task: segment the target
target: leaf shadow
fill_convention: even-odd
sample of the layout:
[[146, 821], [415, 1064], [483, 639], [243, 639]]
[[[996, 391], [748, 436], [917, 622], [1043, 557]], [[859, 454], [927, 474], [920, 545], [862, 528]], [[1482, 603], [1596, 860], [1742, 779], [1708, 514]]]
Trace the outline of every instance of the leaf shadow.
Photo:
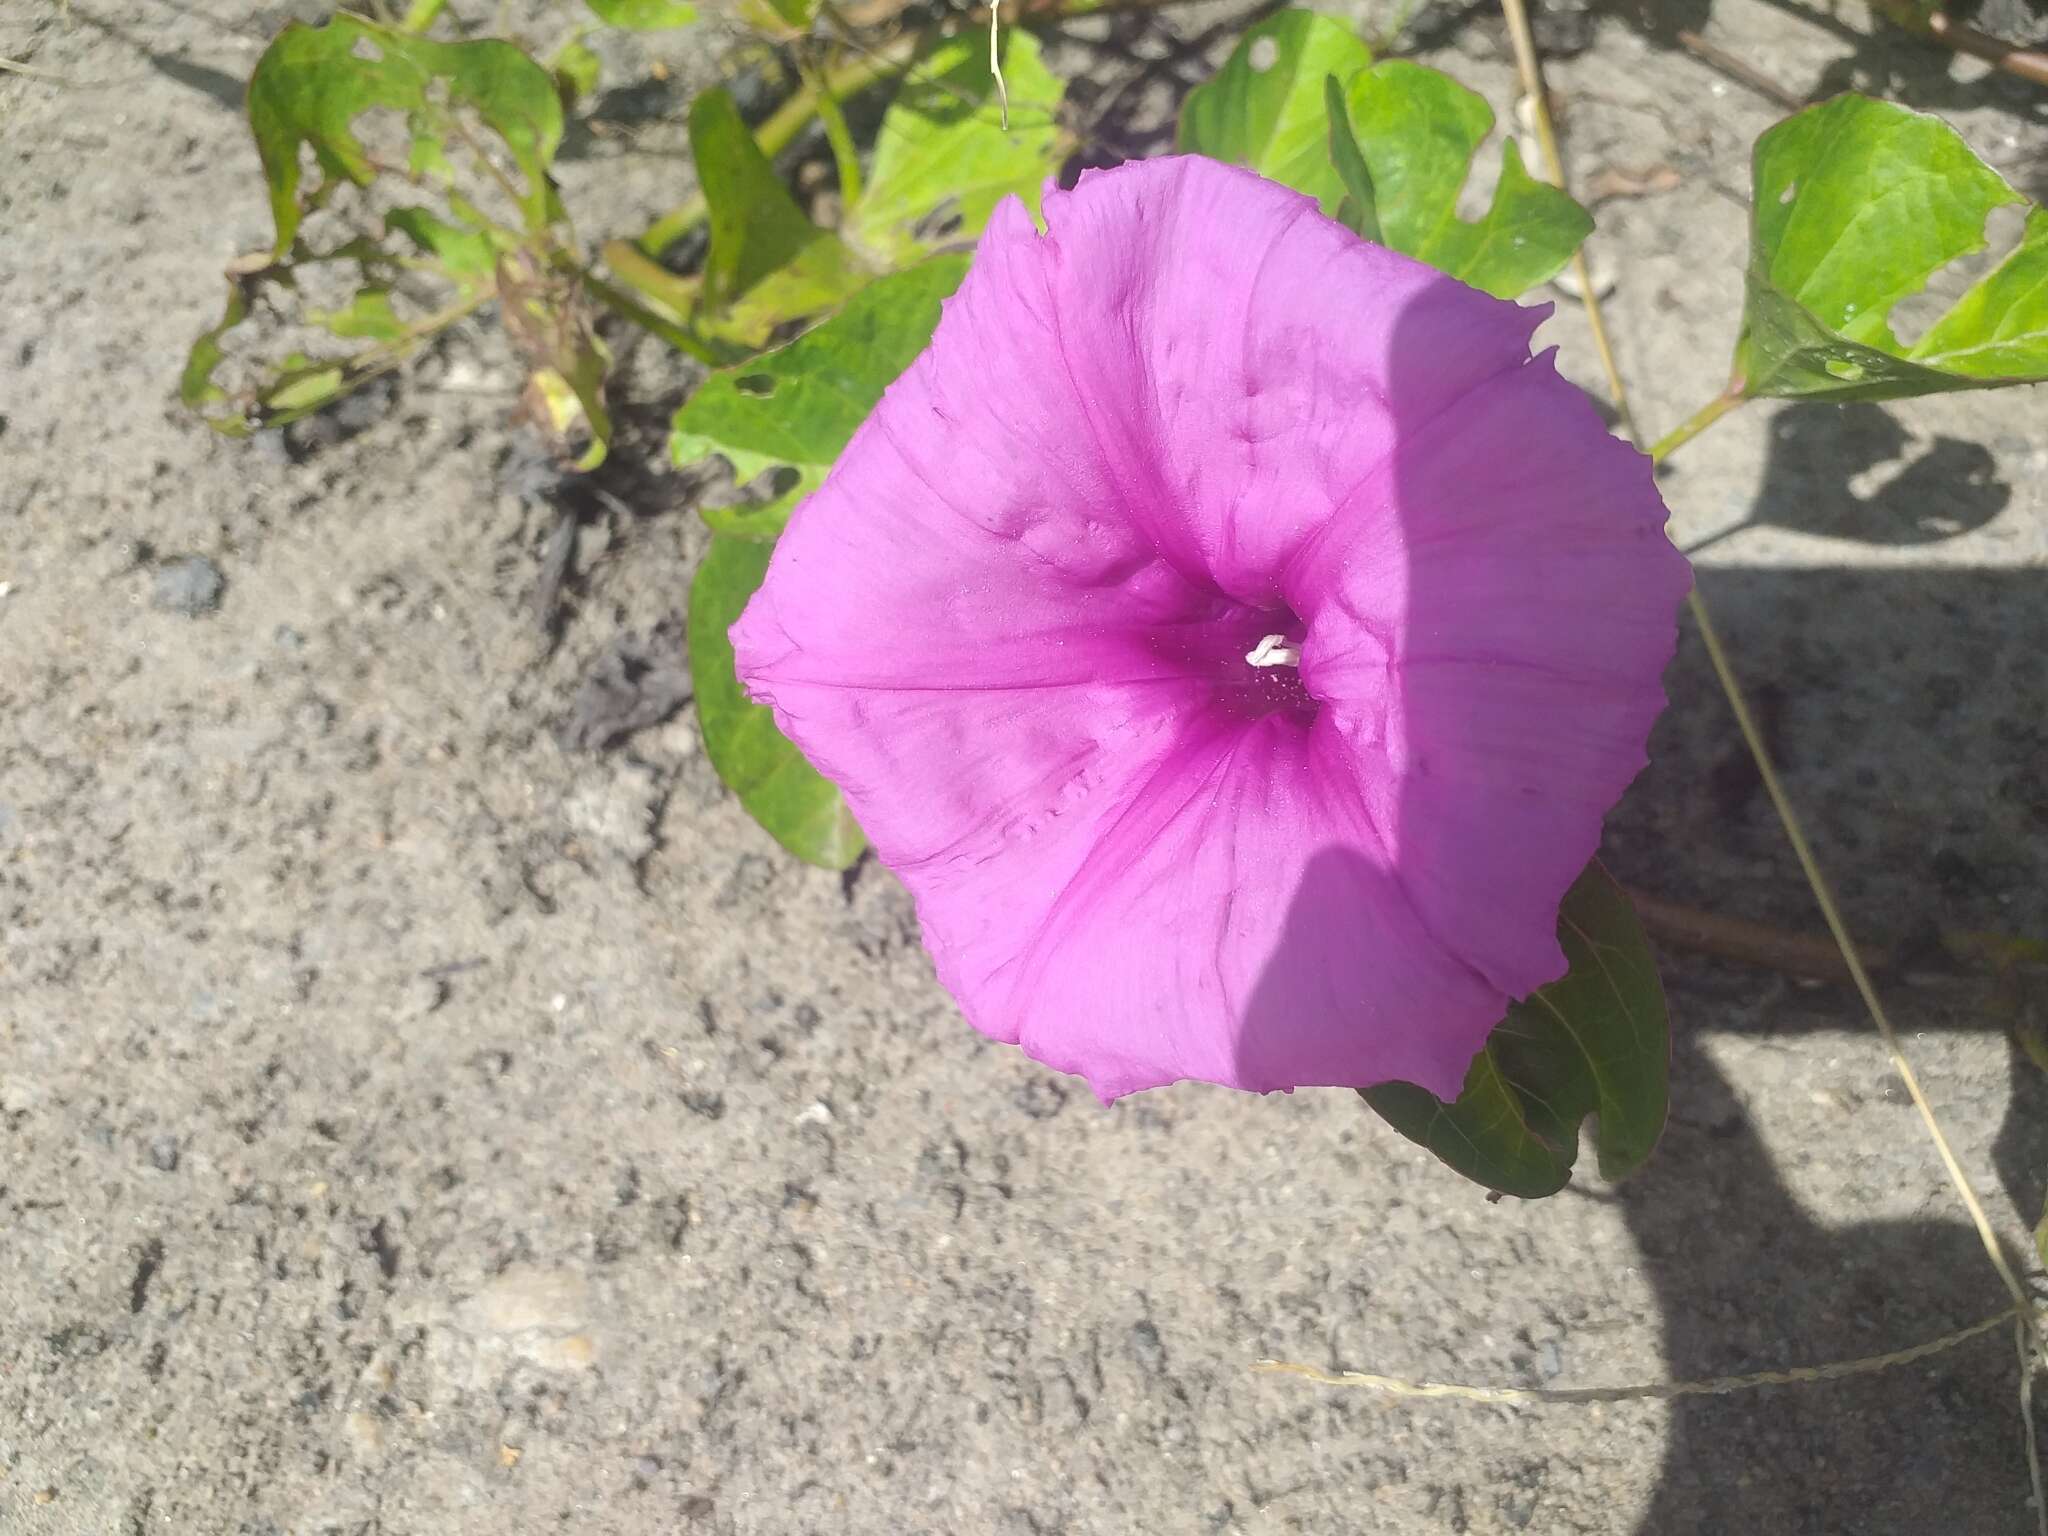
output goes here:
[[[1747, 528], [1769, 526], [1872, 544], [1906, 546], [1941, 542], [1979, 529], [2005, 510], [2014, 495], [1990, 451], [1981, 443], [1943, 435], [1914, 453], [1908, 433], [1887, 408], [1875, 405], [1794, 404], [1781, 408], [1771, 419], [1760, 490], [1746, 518], [1687, 549], [1693, 555]], [[1857, 492], [1851, 481], [1896, 463], [1900, 466], [1869, 491]]]
[[[1955, 55], [1939, 44], [1912, 35], [1872, 15], [1862, 27], [1854, 24], [1823, 0], [1763, 0], [1774, 9], [1835, 40], [1844, 50], [1806, 81], [1785, 76], [1767, 48], [1745, 47], [1740, 24], [1716, 32], [1730, 53], [1744, 56], [1813, 103], [1850, 89], [1893, 99], [1911, 107], [1939, 112], [1995, 106], [2031, 123], [2048, 123], [2048, 98], [2037, 85], [2000, 72], [1965, 81], [1953, 77]], [[1702, 35], [1717, 16], [1716, 0], [1606, 0], [1604, 9], [1657, 48], [1685, 52], [1684, 34]], [[1950, 11], [1968, 10], [1951, 4]]]
[[74, 4], [70, 16], [140, 54], [157, 72], [180, 85], [207, 97], [223, 109], [236, 114], [243, 112], [246, 90], [246, 80], [204, 64], [153, 48], [147, 40], [134, 34], [123, 27]]

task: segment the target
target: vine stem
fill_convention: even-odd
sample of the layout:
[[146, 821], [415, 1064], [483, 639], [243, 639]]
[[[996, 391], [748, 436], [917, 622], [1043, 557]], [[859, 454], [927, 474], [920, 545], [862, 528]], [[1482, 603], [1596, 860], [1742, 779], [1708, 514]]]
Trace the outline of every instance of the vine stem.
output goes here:
[[1695, 1380], [1655, 1382], [1637, 1385], [1554, 1388], [1513, 1388], [1417, 1380], [1353, 1371], [1334, 1372], [1302, 1363], [1269, 1359], [1256, 1362], [1254, 1370], [1300, 1376], [1325, 1386], [1368, 1388], [1396, 1397], [1449, 1399], [1515, 1405], [1669, 1401], [1700, 1396], [1721, 1395], [1762, 1387], [1813, 1384], [1895, 1369], [1944, 1352], [1982, 1336], [2016, 1318], [2024, 1325], [2024, 1315], [2012, 1307], [1993, 1316], [1903, 1350], [1817, 1365]]
[[1654, 464], [1660, 463], [1727, 413], [1743, 403], [1746, 397], [1737, 383], [1731, 383], [1727, 389], [1704, 405], [1678, 426], [1658, 440], [1646, 451]]
[[815, 99], [816, 110], [823, 127], [837, 169], [842, 207], [850, 211], [861, 195], [862, 181], [858, 154], [851, 131], [837, 96], [816, 67], [806, 61], [801, 67], [803, 81]]
[[[1970, 1179], [1953, 1150], [1903, 1050], [1902, 1042], [1876, 991], [1778, 773], [1703, 598], [1695, 586], [1687, 601], [1714, 671], [1811, 890], [1852, 979], [1970, 1217], [1995, 1271], [2017, 1304], [2020, 1326], [2039, 1353], [2039, 1328], [2034, 1303], [2007, 1258]], [[1547, 96], [1523, 0], [1501, 0], [1525, 89], [1532, 100], [1538, 135], [1553, 180], [1562, 187], [1565, 175], [1549, 119]], [[1586, 308], [1617, 405], [1633, 441], [1636, 437], [1625, 401], [1625, 388], [1606, 341], [1596, 292], [1589, 284], [1584, 290]], [[1727, 390], [1658, 446], [1667, 454], [1733, 407]], [[2027, 1445], [2030, 1473], [2039, 1487], [2038, 1452], [2031, 1439]], [[2048, 1534], [2048, 1506], [2036, 1501], [2040, 1528]]]
[[[1535, 128], [1544, 160], [1547, 179], [1561, 190], [1568, 191], [1564, 167], [1546, 97], [1541, 68], [1527, 14], [1521, 0], [1501, 0], [1525, 94], [1530, 98]], [[1609, 391], [1627, 437], [1633, 444], [1641, 441], [1606, 327], [1583, 242], [1573, 253], [1572, 266], [1597, 352], [1609, 384]]]
[[414, 0], [399, 25], [401, 30], [410, 33], [422, 33], [430, 26], [444, 8], [447, 0]]
[[58, 75], [33, 67], [26, 63], [9, 58], [0, 57], [0, 72], [12, 73], [23, 77], [47, 81], [57, 85], [68, 86], [73, 83]]
[[[812, 121], [878, 84], [907, 70], [920, 50], [936, 36], [949, 36], [958, 30], [958, 23], [935, 30], [906, 32], [870, 49], [854, 43], [859, 55], [834, 67], [817, 70], [815, 81], [808, 80], [754, 131], [762, 152], [772, 158], [791, 143]], [[1039, 24], [1115, 10], [1164, 8], [1193, 0], [1020, 0], [1012, 14], [1016, 24]], [[658, 218], [634, 243], [648, 256], [657, 258], [708, 217], [708, 206], [699, 192]], [[900, 0], [882, 0], [847, 11], [845, 19], [856, 26], [884, 22], [908, 7]], [[966, 25], [978, 25], [985, 14], [978, 6], [967, 13]], [[992, 28], [996, 23], [1001, 0], [985, 13]], [[1006, 127], [1008, 105], [1006, 88], [1001, 94]], [[996, 61], [995, 76], [1001, 82], [1000, 60]]]
[[[908, 33], [835, 68], [821, 69], [755, 130], [755, 139], [764, 154], [771, 158], [787, 147], [820, 111], [824, 98], [839, 104], [908, 68], [922, 40], [919, 34]], [[708, 206], [700, 191], [655, 221], [635, 242], [646, 255], [657, 258], [708, 216]]]

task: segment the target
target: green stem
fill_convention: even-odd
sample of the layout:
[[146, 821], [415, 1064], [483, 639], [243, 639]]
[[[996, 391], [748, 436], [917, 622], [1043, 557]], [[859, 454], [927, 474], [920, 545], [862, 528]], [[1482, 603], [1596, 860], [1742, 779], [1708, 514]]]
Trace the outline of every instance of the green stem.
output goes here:
[[581, 276], [586, 292], [622, 318], [645, 329], [677, 349], [712, 367], [721, 365], [728, 360], [683, 326], [659, 314], [624, 291], [585, 269]]
[[[820, 82], [835, 104], [861, 93], [907, 68], [923, 39], [916, 34], [907, 34], [860, 57], [821, 72]], [[807, 84], [792, 96], [755, 130], [755, 138], [764, 154], [773, 157], [787, 147], [820, 112], [820, 92]], [[700, 192], [654, 222], [636, 243], [648, 256], [657, 257], [707, 218], [708, 208]]]
[[445, 7], [446, 0], [414, 0], [400, 24], [400, 30], [410, 33], [424, 33]]
[[1656, 442], [1648, 451], [1653, 463], [1661, 463], [1675, 451], [1743, 402], [1746, 397], [1734, 384], [1708, 402], [1677, 427]]
[[851, 211], [861, 195], [862, 183], [857, 150], [841, 106], [829, 85], [813, 67], [805, 66], [805, 77], [815, 94], [818, 113], [838, 171], [842, 208]]

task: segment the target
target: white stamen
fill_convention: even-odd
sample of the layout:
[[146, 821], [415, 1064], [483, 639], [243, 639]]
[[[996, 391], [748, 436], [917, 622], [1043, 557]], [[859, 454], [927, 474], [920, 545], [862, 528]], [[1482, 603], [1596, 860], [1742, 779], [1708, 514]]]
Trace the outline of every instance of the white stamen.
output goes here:
[[1299, 666], [1301, 658], [1300, 648], [1286, 643], [1284, 634], [1270, 634], [1263, 637], [1245, 659], [1250, 666], [1257, 668], [1284, 666]]

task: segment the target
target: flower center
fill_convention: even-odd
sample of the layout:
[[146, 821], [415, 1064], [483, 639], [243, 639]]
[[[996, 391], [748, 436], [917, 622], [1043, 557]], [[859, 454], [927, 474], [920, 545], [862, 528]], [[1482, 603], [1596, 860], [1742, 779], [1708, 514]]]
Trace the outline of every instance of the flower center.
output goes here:
[[1300, 670], [1304, 627], [1294, 615], [1285, 611], [1266, 614], [1265, 632], [1240, 660], [1226, 663], [1228, 678], [1221, 695], [1226, 709], [1247, 719], [1260, 719], [1280, 713], [1305, 724], [1314, 718], [1318, 705], [1303, 683]]
[[1288, 644], [1284, 635], [1276, 633], [1265, 635], [1245, 658], [1246, 662], [1254, 668], [1280, 667], [1298, 667], [1301, 659], [1299, 646]]

